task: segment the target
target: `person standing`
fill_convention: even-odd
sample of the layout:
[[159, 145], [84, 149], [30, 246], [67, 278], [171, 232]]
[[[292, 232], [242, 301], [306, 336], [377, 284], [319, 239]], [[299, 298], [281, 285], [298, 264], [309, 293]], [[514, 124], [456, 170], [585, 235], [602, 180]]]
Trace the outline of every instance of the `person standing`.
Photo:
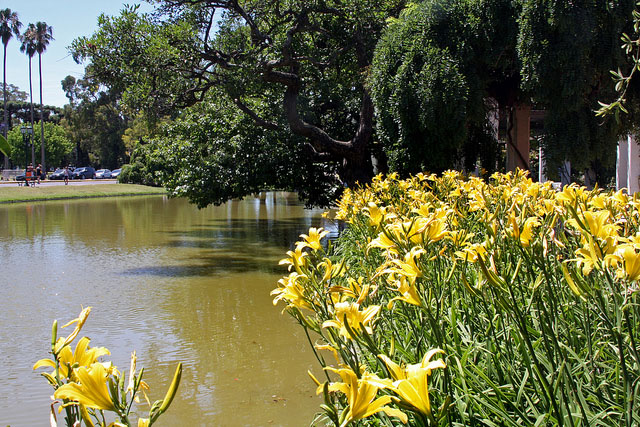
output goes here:
[[64, 179], [65, 185], [68, 185], [69, 175], [69, 171], [68, 166], [65, 166], [64, 171]]
[[40, 184], [42, 172], [42, 165], [40, 164], [38, 164], [37, 168], [36, 166], [36, 171], [37, 183]]
[[34, 172], [33, 166], [30, 162], [25, 171], [25, 183], [26, 187], [28, 187], [33, 184], [33, 180], [36, 178], [33, 176]]

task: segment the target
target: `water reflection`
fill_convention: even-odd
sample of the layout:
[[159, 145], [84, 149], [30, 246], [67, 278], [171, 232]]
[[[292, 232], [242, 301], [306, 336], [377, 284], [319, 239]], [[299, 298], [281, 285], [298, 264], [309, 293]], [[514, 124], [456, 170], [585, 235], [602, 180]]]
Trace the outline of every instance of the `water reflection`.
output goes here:
[[0, 303], [0, 361], [3, 371], [0, 377], [0, 425], [25, 426], [46, 424], [50, 390], [44, 380], [30, 370], [36, 360], [46, 356], [51, 320], [73, 318], [84, 304], [95, 307], [85, 329], [93, 344], [110, 348], [113, 362], [122, 367], [128, 366], [129, 352], [136, 348], [140, 363], [148, 368], [146, 380], [152, 385], [152, 399], [162, 398], [178, 360], [185, 362], [182, 389], [161, 425], [257, 426], [262, 425], [307, 426], [319, 404], [305, 370], [317, 368], [303, 333], [271, 303], [269, 294], [281, 272], [276, 262], [308, 226], [321, 226], [320, 211], [304, 210], [293, 194], [269, 193], [261, 197], [199, 210], [183, 201], [157, 197], [103, 199], [0, 206], [0, 257], [3, 261], [0, 282], [6, 297]]

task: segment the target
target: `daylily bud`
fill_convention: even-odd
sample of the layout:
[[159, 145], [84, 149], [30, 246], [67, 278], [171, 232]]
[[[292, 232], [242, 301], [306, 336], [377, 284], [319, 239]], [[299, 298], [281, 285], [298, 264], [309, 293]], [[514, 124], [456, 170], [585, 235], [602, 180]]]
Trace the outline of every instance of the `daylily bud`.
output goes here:
[[182, 362], [180, 362], [175, 372], [174, 377], [170, 386], [166, 394], [162, 404], [159, 409], [160, 414], [164, 413], [170, 405], [177, 391], [180, 382], [182, 370]]
[[52, 351], [55, 347], [55, 346], [57, 339], [57, 320], [54, 320], [52, 325], [51, 336], [51, 345]]

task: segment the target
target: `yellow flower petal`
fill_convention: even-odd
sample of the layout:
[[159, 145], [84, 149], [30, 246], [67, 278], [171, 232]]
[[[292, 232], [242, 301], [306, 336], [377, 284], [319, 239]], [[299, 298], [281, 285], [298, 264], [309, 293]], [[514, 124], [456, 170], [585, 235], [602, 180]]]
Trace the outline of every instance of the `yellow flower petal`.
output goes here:
[[110, 397], [107, 384], [107, 380], [108, 376], [107, 371], [101, 363], [93, 363], [90, 368], [80, 367], [74, 370], [75, 373], [80, 383], [70, 383], [63, 385], [55, 391], [54, 396], [57, 399], [64, 399], [73, 401], [86, 406], [86, 407], [104, 410], [114, 410], [115, 407]]

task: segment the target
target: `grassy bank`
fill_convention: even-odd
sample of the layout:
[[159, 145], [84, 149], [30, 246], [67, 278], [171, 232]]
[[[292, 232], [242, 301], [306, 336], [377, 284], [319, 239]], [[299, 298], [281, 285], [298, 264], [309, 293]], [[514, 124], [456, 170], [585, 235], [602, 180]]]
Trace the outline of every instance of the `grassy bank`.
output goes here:
[[140, 185], [128, 184], [117, 184], [109, 184], [54, 186], [19, 187], [16, 185], [6, 185], [0, 186], [0, 203], [9, 203], [39, 201], [57, 200], [66, 199], [124, 196], [160, 194], [167, 193], [163, 188], [159, 188]]

